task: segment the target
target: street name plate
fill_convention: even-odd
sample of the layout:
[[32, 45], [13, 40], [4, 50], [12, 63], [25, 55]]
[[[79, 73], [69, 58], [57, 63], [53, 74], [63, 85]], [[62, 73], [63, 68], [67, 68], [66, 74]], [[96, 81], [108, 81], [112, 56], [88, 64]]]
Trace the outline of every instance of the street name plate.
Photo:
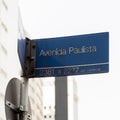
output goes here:
[[54, 77], [60, 76], [77, 75], [86, 74], [105, 73], [109, 71], [109, 33], [107, 32], [102, 32], [104, 33], [99, 33], [82, 35], [65, 37], [52, 38], [44, 39], [36, 39], [36, 62], [35, 73], [35, 77], [41, 77], [56, 76]]

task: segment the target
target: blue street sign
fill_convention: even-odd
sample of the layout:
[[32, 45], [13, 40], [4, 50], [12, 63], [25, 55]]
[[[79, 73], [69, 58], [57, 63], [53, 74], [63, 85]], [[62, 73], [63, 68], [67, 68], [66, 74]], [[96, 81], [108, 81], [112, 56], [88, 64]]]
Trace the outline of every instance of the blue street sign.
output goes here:
[[105, 73], [109, 71], [109, 33], [107, 32], [102, 32], [104, 33], [99, 33], [82, 35], [65, 37], [52, 38], [44, 39], [37, 39], [35, 40], [36, 44], [36, 54], [35, 73], [35, 77], [39, 77], [58, 76], [79, 75], [84, 74], [90, 74], [101, 73]]

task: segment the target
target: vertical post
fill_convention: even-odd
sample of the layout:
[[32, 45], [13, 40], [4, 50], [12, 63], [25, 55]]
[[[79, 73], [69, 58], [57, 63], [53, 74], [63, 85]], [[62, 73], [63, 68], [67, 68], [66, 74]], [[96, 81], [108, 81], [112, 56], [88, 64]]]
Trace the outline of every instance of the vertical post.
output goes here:
[[28, 105], [28, 82], [29, 82], [28, 78], [23, 78], [23, 81], [21, 87], [21, 93], [20, 106], [20, 110], [22, 111], [20, 115], [20, 120], [27, 120], [28, 118], [32, 118], [31, 117], [28, 113], [28, 108], [29, 110]]
[[20, 120], [31, 120], [32, 118], [31, 119], [31, 114], [29, 113], [31, 113], [29, 100], [28, 95], [28, 87], [29, 79], [27, 78], [34, 77], [35, 71], [34, 72], [35, 64], [36, 49], [34, 48], [36, 48], [36, 44], [35, 41], [31, 41], [30, 39], [26, 38], [26, 42], [25, 55], [25, 62], [23, 74], [24, 77], [23, 78], [21, 88], [21, 94], [20, 107], [20, 111], [22, 111], [20, 114]]
[[68, 102], [67, 87], [67, 77], [56, 77], [55, 80], [55, 107], [56, 105], [55, 110], [55, 120], [68, 120]]

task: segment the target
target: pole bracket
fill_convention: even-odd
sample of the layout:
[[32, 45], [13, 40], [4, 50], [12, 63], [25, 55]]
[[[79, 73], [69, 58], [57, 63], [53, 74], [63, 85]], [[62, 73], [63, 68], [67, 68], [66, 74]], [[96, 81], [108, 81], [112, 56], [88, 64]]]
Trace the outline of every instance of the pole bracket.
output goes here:
[[[23, 110], [22, 106], [18, 107], [12, 103], [10, 101], [6, 100], [5, 105], [7, 106], [15, 112], [17, 113], [21, 113], [24, 112], [24, 108]], [[25, 115], [24, 113], [23, 116], [24, 120], [32, 120], [32, 115], [26, 112], [25, 111]]]
[[23, 120], [32, 120], [32, 118], [31, 114], [27, 113], [24, 113], [22, 116]]
[[36, 55], [36, 42], [33, 40], [28, 39], [30, 38], [26, 38], [26, 49], [25, 53], [26, 51], [25, 56], [25, 65], [24, 69], [25, 67], [24, 72], [24, 76], [28, 78], [31, 78], [35, 76], [35, 69]]
[[5, 105], [9, 107], [9, 108], [13, 110], [17, 113], [21, 112], [20, 111], [19, 107], [18, 107], [9, 101], [7, 99], [5, 102]]
[[20, 107], [18, 107], [11, 102], [7, 100], [6, 99], [5, 105], [9, 107], [11, 109], [18, 113], [23, 112], [27, 111], [26, 110], [21, 104]]

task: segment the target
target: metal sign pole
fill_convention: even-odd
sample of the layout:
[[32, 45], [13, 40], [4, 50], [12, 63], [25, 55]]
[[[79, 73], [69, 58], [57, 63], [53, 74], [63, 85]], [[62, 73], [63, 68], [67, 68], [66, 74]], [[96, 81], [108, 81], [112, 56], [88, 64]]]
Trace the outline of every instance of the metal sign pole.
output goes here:
[[29, 79], [27, 78], [23, 78], [22, 86], [21, 90], [21, 94], [20, 107], [21, 112], [22, 111], [20, 115], [20, 120], [31, 120], [31, 116], [30, 113], [27, 112], [29, 111], [28, 108], [29, 110], [28, 105], [29, 104], [28, 97], [28, 87]]
[[55, 120], [68, 120], [68, 103], [67, 88], [67, 77], [56, 77], [55, 80], [55, 107], [56, 105], [55, 112]]

